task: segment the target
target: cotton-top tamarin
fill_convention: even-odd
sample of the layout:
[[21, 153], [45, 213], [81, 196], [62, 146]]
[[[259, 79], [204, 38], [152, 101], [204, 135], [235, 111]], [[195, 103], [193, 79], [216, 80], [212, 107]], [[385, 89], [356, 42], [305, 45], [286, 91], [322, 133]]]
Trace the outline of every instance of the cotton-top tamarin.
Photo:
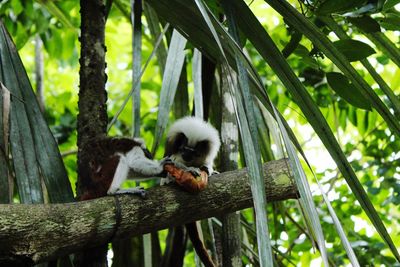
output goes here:
[[[200, 170], [204, 170], [211, 176], [214, 172], [213, 165], [220, 147], [219, 133], [212, 125], [199, 118], [193, 117], [185, 117], [178, 120], [171, 126], [167, 136], [167, 141], [166, 145], [165, 156], [169, 157], [175, 164], [183, 164], [182, 168], [184, 168], [195, 173]], [[195, 222], [193, 222], [185, 225], [189, 236], [196, 251], [204, 265], [207, 267], [215, 266], [208, 253], [203, 243], [200, 239], [197, 227]], [[172, 250], [177, 249], [182, 251], [182, 248], [172, 248]]]

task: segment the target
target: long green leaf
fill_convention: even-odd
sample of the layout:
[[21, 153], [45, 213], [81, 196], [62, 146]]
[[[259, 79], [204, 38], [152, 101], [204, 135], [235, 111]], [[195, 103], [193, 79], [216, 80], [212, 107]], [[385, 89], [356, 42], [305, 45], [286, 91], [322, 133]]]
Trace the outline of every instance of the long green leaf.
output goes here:
[[384, 33], [380, 32], [375, 32], [366, 35], [371, 41], [381, 49], [384, 54], [389, 56], [392, 61], [399, 67], [400, 67], [400, 50]]
[[[260, 150], [264, 162], [267, 162], [275, 159], [272, 149], [271, 143], [270, 140], [270, 136], [272, 136], [263, 115], [264, 115], [261, 111], [261, 109], [259, 105], [259, 102], [255, 102], [258, 100], [254, 100], [255, 112], [255, 117], [257, 124], [259, 136]], [[282, 155], [281, 153], [282, 157], [276, 157], [279, 158], [283, 158], [283, 153]]]
[[[246, 164], [249, 170], [250, 181], [256, 214], [257, 239], [259, 248], [260, 262], [260, 266], [273, 266], [272, 255], [272, 250], [269, 235], [267, 216], [265, 206], [266, 206], [265, 185], [262, 176], [262, 171], [259, 145], [258, 142], [258, 131], [256, 123], [253, 103], [253, 99], [250, 93], [249, 85], [249, 81], [246, 70], [240, 60], [240, 57], [235, 56], [239, 76], [238, 81], [240, 85], [240, 92], [236, 91], [233, 87], [231, 91], [234, 94], [237, 105], [238, 126], [242, 137], [242, 141]], [[196, 3], [215, 39], [218, 44], [221, 53], [224, 57], [226, 64], [222, 65], [225, 74], [229, 75], [228, 79], [232, 80], [231, 84], [233, 85], [233, 81], [231, 73], [228, 66], [228, 60], [225, 55], [220, 39], [203, 4], [200, 0], [195, 0]], [[239, 38], [231, 13], [227, 12], [230, 28], [237, 42]], [[229, 8], [229, 4], [222, 2], [225, 8]]]
[[132, 89], [134, 89], [135, 81], [137, 81], [137, 88], [132, 95], [132, 115], [133, 137], [140, 137], [140, 107], [141, 99], [140, 101], [141, 91], [141, 79], [140, 75], [141, 69], [141, 63], [142, 55], [141, 57], [142, 47], [142, 23], [141, 19], [142, 11], [142, 0], [131, 0], [131, 13], [132, 35]]
[[[0, 203], [4, 204], [11, 203], [12, 199], [12, 194], [9, 193], [14, 190], [12, 190], [12, 182], [10, 178], [8, 167], [8, 160], [9, 156], [8, 151], [8, 143], [9, 123], [10, 101], [10, 92], [1, 82], [0, 87], [1, 85], [0, 94], [1, 94], [0, 101]], [[0, 64], [0, 72], [2, 72], [2, 68]]]
[[45, 7], [46, 7], [49, 12], [50, 13], [55, 17], [65, 26], [73, 29], [76, 28], [73, 24], [71, 20], [67, 14], [60, 8], [56, 5], [58, 4], [53, 1], [43, 0], [35, 0], [38, 2]]
[[[239, 27], [250, 40], [259, 52], [272, 68], [286, 87], [290, 92], [306, 117], [335, 161], [355, 196], [381, 236], [390, 248], [398, 260], [400, 257], [383, 223], [350, 165], [322, 114], [310, 96], [275, 45], [255, 16], [254, 16], [243, 1], [233, 1], [237, 10], [241, 10], [241, 16], [238, 16]], [[283, 1], [274, 2], [274, 6], [278, 6], [277, 10], [286, 14], [287, 9], [292, 9], [292, 7], [287, 7]], [[306, 35], [308, 29], [299, 29]], [[291, 11], [294, 15], [298, 16], [297, 11]], [[311, 23], [307, 21], [306, 24]]]
[[389, 0], [385, 1], [383, 8], [385, 10], [392, 8], [399, 3], [400, 3], [400, 0]]
[[31, 133], [34, 141], [37, 160], [39, 164], [41, 173], [43, 176], [49, 198], [51, 203], [70, 202], [74, 200], [72, 190], [63, 161], [59, 152], [57, 143], [43, 117], [27, 75], [18, 54], [14, 54], [12, 58], [14, 66], [17, 72], [23, 74], [18, 76], [22, 97], [28, 112], [27, 114], [31, 129]]
[[27, 116], [27, 112], [23, 103], [18, 81], [18, 77], [13, 65], [9, 43], [9, 36], [1, 23], [0, 44], [0, 54], [2, 70], [1, 75], [1, 81], [10, 91], [12, 95], [10, 119], [10, 138], [11, 152], [13, 159], [15, 174], [18, 186], [19, 193], [22, 203], [43, 203], [43, 196], [40, 182], [39, 167], [36, 161], [35, 150], [32, 137], [30, 133], [30, 128]]
[[[257, 142], [257, 130], [254, 119], [254, 112], [251, 114], [247, 114], [252, 111], [250, 105], [254, 102], [250, 98], [250, 104], [246, 102], [246, 113], [243, 103], [249, 100], [244, 96], [243, 101], [241, 94], [246, 95], [249, 97], [249, 90], [243, 89], [243, 86], [248, 86], [247, 77], [247, 73], [245, 71], [241, 73], [244, 74], [239, 80], [244, 79], [242, 81], [241, 93], [235, 92], [235, 88], [232, 88], [231, 93], [235, 96], [239, 129], [242, 137], [246, 163], [249, 169], [250, 183], [254, 199], [255, 211], [257, 215], [256, 225], [258, 234], [257, 237], [259, 248], [259, 253], [261, 260], [261, 266], [273, 266], [271, 244], [270, 245], [268, 226], [266, 218], [266, 212], [265, 207], [266, 203], [264, 182], [262, 178], [262, 173], [259, 148]], [[213, 36], [226, 63], [222, 64], [222, 69], [231, 81], [230, 84], [233, 84], [233, 79], [228, 66], [228, 61], [216, 30], [210, 18], [216, 19], [208, 14], [207, 10], [202, 1], [198, 0], [194, 0], [197, 6]], [[249, 116], [251, 116], [251, 120], [249, 125]], [[253, 134], [254, 134], [256, 138], [252, 138]]]
[[[156, 13], [152, 7], [146, 2], [144, 4], [144, 12], [148, 26], [149, 29], [155, 43], [157, 36], [160, 36], [161, 31], [160, 26], [160, 22]], [[163, 42], [161, 42], [156, 51], [156, 56], [159, 64], [158, 65], [160, 68], [161, 76], [164, 72], [164, 69], [167, 56], [167, 50]]]
[[169, 28], [169, 24], [167, 23], [155, 42], [154, 47], [152, 52], [146, 61], [142, 69], [138, 79], [135, 82], [120, 108], [114, 116], [110, 122], [107, 127], [107, 133], [114, 124], [123, 110], [130, 99], [134, 91], [137, 90], [140, 80], [144, 73], [151, 60], [155, 54], [157, 49], [160, 44], [165, 33], [168, 29]]
[[353, 249], [346, 235], [338, 217], [337, 216], [328, 198], [328, 197], [324, 191], [322, 185], [318, 182], [320, 181], [316, 180], [324, 200], [328, 208], [328, 210], [333, 220], [334, 225], [338, 233], [343, 246], [344, 247], [346, 252], [353, 267], [359, 267], [360, 265], [355, 254]]
[[393, 108], [397, 114], [400, 114], [400, 102], [399, 98], [395, 95], [393, 91], [385, 81], [367, 59], [363, 59], [365, 60], [361, 60], [361, 62], [376, 82], [379, 86], [379, 87], [386, 95], [391, 102]]
[[362, 93], [370, 99], [372, 105], [384, 119], [389, 127], [398, 135], [400, 135], [400, 124], [398, 119], [394, 117], [389, 110], [372, 89], [353, 67], [347, 59], [323, 33], [312, 23], [301, 14], [286, 1], [282, 1], [264, 0], [284, 17], [286, 21], [296, 29], [304, 34], [307, 38], [311, 40], [315, 46], [319, 48], [350, 80]]
[[176, 92], [173, 105], [173, 111], [175, 118], [178, 118], [183, 117], [189, 115], [189, 98], [188, 89], [187, 70], [187, 66], [186, 61], [184, 61]]
[[185, 51], [184, 49], [187, 41], [178, 31], [174, 30], [172, 35], [171, 42], [169, 48], [168, 53], [161, 91], [160, 96], [160, 100], [156, 126], [155, 131], [155, 135], [152, 149], [153, 155], [156, 150], [160, 142], [167, 125], [169, 117], [169, 112], [172, 106], [177, 87], [181, 74], [182, 68], [184, 63], [185, 55]]
[[[282, 133], [289, 156], [290, 162], [294, 170], [294, 176], [298, 185], [300, 184], [299, 189], [301, 197], [299, 200], [303, 204], [302, 206], [311, 209], [312, 213], [316, 212], [315, 208], [313, 204], [311, 193], [305, 175], [304, 171], [298, 158], [294, 148], [288, 137], [287, 133], [280, 120], [278, 120]], [[338, 233], [346, 252], [352, 265], [356, 267], [360, 266], [353, 250], [348, 239], [345, 234], [342, 226], [322, 187], [317, 179], [310, 166], [310, 169], [313, 174], [316, 181], [318, 185], [329, 212], [333, 220], [336, 229]], [[320, 223], [315, 221], [311, 224], [317, 224], [313, 227], [321, 228]], [[315, 214], [310, 218], [310, 217], [306, 219], [311, 220], [319, 215]], [[304, 158], [309, 166], [307, 158]], [[326, 261], [324, 265], [328, 266], [328, 264]], [[305, 198], [301, 195], [305, 194]], [[311, 205], [311, 208], [306, 206]], [[307, 192], [301, 192], [305, 190]], [[321, 239], [320, 242], [324, 242]], [[303, 203], [304, 201], [307, 203]]]
[[5, 66], [2, 79], [13, 95], [12, 99], [10, 119], [11, 119], [10, 138], [15, 171], [22, 201], [33, 202], [43, 202], [40, 174], [42, 174], [45, 182], [50, 200], [52, 203], [73, 201], [73, 196], [71, 186], [61, 157], [55, 140], [42, 115], [25, 70], [12, 42], [2, 25], [2, 33], [0, 38], [1, 46], [1, 65]]
[[[300, 197], [300, 201], [305, 210], [305, 214], [307, 219], [310, 223], [312, 231], [318, 242], [322, 257], [325, 265], [328, 266], [328, 259], [324, 241], [324, 238], [318, 215], [315, 207], [309, 185], [302, 168], [299, 162], [295, 161], [297, 158], [293, 149], [290, 142], [289, 136], [284, 127], [275, 108], [274, 107], [275, 114], [274, 114], [277, 119], [279, 125], [283, 135], [285, 143], [288, 149], [292, 149], [289, 154], [292, 161], [297, 164], [292, 164], [292, 169], [298, 170], [295, 172], [296, 182], [298, 186], [301, 198]], [[231, 25], [229, 18], [237, 18], [238, 10], [234, 4], [233, 6], [230, 0], [229, 5], [225, 5], [225, 10], [227, 15], [228, 21]], [[244, 67], [239, 64], [238, 69], [240, 74], [240, 70], [244, 71]], [[239, 77], [239, 81], [247, 80], [242, 77]], [[254, 103], [250, 98], [245, 100]], [[231, 11], [229, 7], [234, 7], [234, 11]]]
[[202, 86], [201, 71], [202, 67], [201, 54], [200, 50], [194, 49], [193, 57], [192, 70], [192, 78], [194, 86], [194, 102], [195, 116], [198, 117], [203, 118], [203, 103]]
[[[254, 205], [256, 216], [257, 242], [259, 249], [260, 266], [273, 266], [272, 257], [272, 247], [270, 242], [266, 210], [265, 185], [263, 181], [260, 177], [262, 177], [262, 171], [258, 168], [261, 162], [260, 159], [260, 150], [255, 148], [256, 143], [255, 143], [253, 138], [247, 118], [242, 97], [240, 96], [241, 92], [233, 88], [230, 90], [235, 90], [232, 94], [234, 95], [236, 102], [236, 111], [239, 129], [243, 146], [243, 150], [245, 157], [245, 161], [249, 171], [251, 189], [254, 201]], [[225, 75], [229, 77], [230, 70], [225, 64]]]
[[314, 202], [308, 181], [305, 174], [300, 162], [297, 156], [296, 152], [282, 123], [279, 118], [277, 121], [282, 134], [285, 146], [289, 156], [289, 162], [294, 175], [293, 175], [300, 193], [300, 197], [299, 201], [304, 210], [304, 215], [306, 219], [310, 226], [310, 229], [317, 241], [320, 252], [325, 266], [328, 267], [329, 266], [327, 254], [325, 244], [325, 240], [317, 211]]
[[[148, 0], [147, 3], [154, 8], [158, 15], [170, 23], [185, 36], [203, 53], [212, 59], [221, 58], [219, 47], [215, 45], [215, 41], [209, 29], [197, 7], [196, 7], [192, 1], [176, 0], [168, 1], [170, 0]], [[173, 6], [175, 11], [171, 13], [171, 6]], [[179, 15], [177, 17], [175, 12]]]
[[[277, 150], [273, 152], [275, 160], [276, 159], [283, 158], [284, 156], [282, 140], [281, 139], [278, 125], [275, 119], [274, 118], [266, 108], [264, 104], [259, 100], [258, 101], [258, 106], [262, 115], [262, 117], [269, 130], [269, 134], [271, 139], [271, 143], [275, 145]], [[284, 121], [282, 117], [280, 115], [281, 121]], [[292, 141], [293, 143], [292, 137], [290, 137]], [[303, 152], [302, 155], [304, 154]]]

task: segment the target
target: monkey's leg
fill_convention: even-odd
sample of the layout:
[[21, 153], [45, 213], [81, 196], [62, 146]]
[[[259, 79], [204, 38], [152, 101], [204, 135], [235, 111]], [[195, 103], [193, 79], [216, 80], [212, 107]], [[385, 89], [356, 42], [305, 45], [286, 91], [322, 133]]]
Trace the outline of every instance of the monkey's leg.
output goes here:
[[129, 171], [129, 167], [126, 163], [123, 157], [124, 156], [121, 156], [117, 167], [111, 184], [107, 192], [107, 194], [114, 194], [119, 189], [121, 185], [127, 178]]
[[137, 187], [126, 189], [119, 189], [113, 194], [129, 194], [140, 195], [141, 197], [145, 197], [146, 195], [146, 191], [143, 187], [139, 186]]
[[203, 165], [205, 166], [201, 166], [200, 169], [201, 170], [206, 171], [209, 176], [215, 175], [220, 173], [219, 172], [213, 169], [212, 166]]
[[120, 158], [119, 162], [114, 175], [113, 180], [107, 192], [108, 195], [113, 194], [137, 194], [143, 197], [145, 196], [146, 192], [143, 187], [138, 187], [127, 189], [120, 189], [121, 184], [127, 179], [129, 172], [130, 168], [127, 163], [127, 160], [125, 156], [121, 155]]

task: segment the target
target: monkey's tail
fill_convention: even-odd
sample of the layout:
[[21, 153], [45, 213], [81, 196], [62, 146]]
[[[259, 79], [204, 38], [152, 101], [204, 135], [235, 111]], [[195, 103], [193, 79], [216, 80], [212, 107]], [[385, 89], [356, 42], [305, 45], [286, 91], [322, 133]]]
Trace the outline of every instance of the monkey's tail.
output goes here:
[[185, 225], [190, 239], [197, 254], [204, 265], [206, 267], [216, 267], [216, 266], [212, 260], [205, 247], [203, 242], [200, 238], [196, 223], [197, 222], [193, 222]]

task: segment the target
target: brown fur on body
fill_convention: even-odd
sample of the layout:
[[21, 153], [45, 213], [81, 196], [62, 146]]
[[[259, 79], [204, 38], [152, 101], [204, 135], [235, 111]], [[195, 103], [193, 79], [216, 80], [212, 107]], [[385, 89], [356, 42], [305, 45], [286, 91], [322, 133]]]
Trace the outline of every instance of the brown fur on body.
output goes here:
[[[87, 200], [105, 196], [107, 195], [107, 191], [111, 185], [120, 157], [117, 153], [126, 153], [136, 146], [141, 146], [141, 143], [135, 141], [135, 140], [127, 138], [115, 138], [102, 137], [93, 140], [86, 144], [84, 148], [87, 152], [89, 159], [87, 159], [88, 164], [85, 169], [85, 176], [82, 180], [82, 193], [79, 199], [82, 200]], [[142, 148], [147, 158], [152, 158], [150, 152], [146, 149]]]

